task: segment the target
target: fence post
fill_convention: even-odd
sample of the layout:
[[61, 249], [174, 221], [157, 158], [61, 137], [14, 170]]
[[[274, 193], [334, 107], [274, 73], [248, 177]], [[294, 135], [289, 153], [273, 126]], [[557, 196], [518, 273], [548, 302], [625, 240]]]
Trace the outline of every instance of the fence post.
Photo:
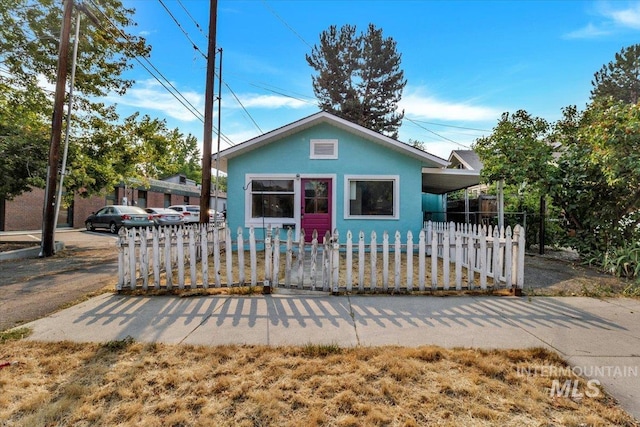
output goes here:
[[272, 273], [271, 282], [273, 287], [278, 287], [279, 283], [280, 263], [280, 230], [277, 226], [274, 231], [273, 244], [273, 269]]
[[293, 254], [293, 233], [290, 227], [287, 232], [286, 252], [285, 265], [285, 287], [290, 287], [291, 285], [292, 262]]
[[299, 289], [303, 289], [304, 283], [304, 270], [305, 248], [305, 234], [304, 230], [301, 230], [299, 239], [298, 244], [297, 264], [298, 272], [298, 282], [297, 286]]
[[486, 290], [487, 286], [487, 274], [488, 270], [487, 257], [488, 246], [487, 245], [487, 239], [488, 231], [486, 227], [482, 226], [481, 230], [479, 230], [480, 240], [479, 239], [480, 249], [480, 258], [479, 262], [480, 274], [480, 286], [482, 290]]
[[[177, 255], [178, 277], [178, 281], [179, 289], [184, 289], [185, 280], [184, 261], [185, 263], [184, 254], [184, 240], [183, 231], [181, 227], [175, 227], [177, 238], [176, 245], [177, 243]], [[173, 226], [170, 227], [173, 228]]]
[[160, 283], [160, 270], [161, 262], [160, 237], [160, 229], [154, 229], [152, 233], [152, 251], [153, 265], [154, 285], [155, 289], [159, 289], [161, 284]]
[[438, 244], [440, 231], [434, 229], [432, 234], [431, 243], [431, 286], [432, 290], [436, 290], [438, 285], [438, 262], [439, 246]]
[[468, 286], [469, 290], [473, 290], [475, 286], [476, 248], [477, 229], [477, 225], [471, 224], [467, 237], [467, 264]]
[[443, 236], [443, 257], [442, 261], [443, 267], [443, 285], [445, 290], [448, 290], [450, 286], [450, 257], [451, 253], [450, 238], [450, 228], [445, 230]]
[[505, 258], [504, 261], [505, 283], [507, 288], [511, 289], [512, 287], [512, 232], [511, 227], [507, 226], [505, 237], [505, 245], [504, 254]]
[[310, 269], [311, 289], [314, 290], [316, 289], [317, 281], [317, 262], [318, 240], [318, 233], [315, 228], [312, 233], [311, 250]]
[[385, 230], [383, 234], [383, 289], [385, 292], [388, 290], [389, 278], [389, 265], [388, 267], [389, 259], [389, 236], [387, 231]]
[[255, 231], [253, 227], [250, 227], [249, 232], [249, 236], [250, 256], [251, 286], [253, 287], [257, 285], [257, 253], [256, 244]]
[[365, 263], [365, 241], [364, 232], [360, 230], [359, 234], [358, 251], [358, 270], [359, 268], [358, 277], [358, 287], [360, 291], [364, 291]]
[[455, 233], [455, 278], [456, 290], [461, 290], [462, 278], [462, 258], [463, 254], [462, 247], [462, 233], [459, 228]]
[[332, 290], [334, 294], [337, 294], [339, 290], [339, 250], [340, 246], [339, 239], [339, 233], [337, 229], [334, 229], [332, 240], [331, 266]]
[[[426, 226], [425, 235], [425, 242], [431, 242], [433, 234], [433, 223], [432, 221], [428, 221]], [[426, 250], [426, 254], [427, 256], [431, 256], [432, 255], [431, 248], [427, 246]]]
[[352, 249], [353, 251], [352, 233], [348, 229], [346, 237], [346, 288], [347, 292], [352, 292], [352, 260], [353, 256]]
[[118, 235], [117, 245], [118, 257], [118, 282], [116, 286], [116, 290], [118, 291], [122, 290], [125, 283], [125, 249], [125, 245], [124, 241], [125, 233], [123, 228], [120, 228]]
[[516, 226], [518, 235], [517, 242], [518, 249], [517, 258], [517, 267], [516, 284], [519, 289], [522, 290], [524, 286], [524, 272], [525, 250], [525, 229], [519, 226]]
[[246, 282], [245, 273], [245, 259], [244, 257], [245, 253], [244, 246], [243, 231], [242, 227], [238, 227], [237, 232], [237, 243], [238, 253], [237, 251], [238, 262], [239, 280], [238, 282], [239, 286], [244, 286]]
[[394, 248], [394, 290], [399, 292], [400, 288], [401, 268], [401, 235], [399, 231], [396, 231], [395, 235]]
[[215, 287], [221, 287], [220, 262], [220, 240], [219, 229], [214, 223], [213, 228], [213, 248], [214, 270], [214, 275]]
[[[232, 269], [233, 259], [232, 240], [230, 228], [228, 227], [224, 227], [225, 237], [225, 253], [226, 261], [227, 283], [227, 287], [232, 287], [233, 283], [233, 267]], [[237, 249], [240, 250], [240, 248]]]
[[271, 294], [271, 280], [272, 258], [272, 248], [271, 237], [272, 229], [270, 225], [266, 232], [266, 234], [264, 243], [265, 247], [264, 272], [265, 274], [263, 282], [263, 294]]
[[414, 250], [413, 239], [413, 235], [411, 231], [408, 231], [407, 236], [406, 258], [407, 260], [407, 289], [410, 293], [413, 289], [413, 258]]
[[209, 286], [208, 267], [208, 238], [206, 225], [196, 224], [191, 227], [198, 227], [199, 232], [200, 236], [201, 260], [202, 275], [203, 281], [203, 287], [207, 290]]
[[493, 258], [492, 262], [493, 282], [494, 289], [498, 287], [500, 282], [500, 232], [498, 227], [494, 227], [493, 238], [493, 247], [492, 254]]
[[129, 267], [130, 287], [132, 290], [136, 288], [137, 284], [136, 263], [136, 254], [135, 231], [135, 227], [127, 230], [128, 241], [129, 251]]
[[329, 231], [327, 230], [323, 239], [323, 247], [322, 270], [322, 277], [323, 291], [330, 291], [331, 273], [331, 249], [331, 236]]
[[[197, 242], [195, 237], [194, 228], [190, 226], [186, 226], [187, 233], [188, 233], [189, 251], [190, 277], [190, 285], [191, 289], [197, 289]], [[183, 225], [181, 227], [184, 231], [185, 226]]]
[[425, 290], [425, 273], [426, 253], [425, 230], [421, 230], [419, 234], [418, 252], [419, 272], [419, 289], [421, 292]]
[[370, 248], [370, 262], [371, 280], [370, 289], [375, 292], [377, 285], [377, 245], [376, 238], [377, 236], [375, 231], [372, 231], [371, 235]]

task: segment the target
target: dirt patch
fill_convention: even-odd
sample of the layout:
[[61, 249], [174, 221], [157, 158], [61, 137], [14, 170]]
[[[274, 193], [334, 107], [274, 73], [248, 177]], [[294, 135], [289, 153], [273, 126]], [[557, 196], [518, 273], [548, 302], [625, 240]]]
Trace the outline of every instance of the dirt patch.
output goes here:
[[525, 271], [524, 290], [527, 295], [581, 296], [611, 296], [628, 294], [633, 297], [633, 290], [639, 286], [635, 282], [619, 278], [602, 272], [583, 264], [575, 258], [565, 258], [553, 254], [544, 256], [534, 255], [527, 255], [525, 262]]
[[0, 253], [12, 251], [21, 249], [37, 247], [40, 246], [40, 242], [0, 242]]

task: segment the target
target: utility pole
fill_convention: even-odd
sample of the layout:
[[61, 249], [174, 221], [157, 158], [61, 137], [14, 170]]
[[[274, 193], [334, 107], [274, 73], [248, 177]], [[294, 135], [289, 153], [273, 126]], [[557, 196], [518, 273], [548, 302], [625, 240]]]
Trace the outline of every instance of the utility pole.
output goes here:
[[209, 223], [209, 215], [211, 191], [211, 169], [213, 114], [214, 92], [215, 55], [216, 51], [216, 32], [217, 10], [217, 0], [210, 0], [210, 11], [209, 28], [206, 79], [203, 147], [202, 172], [202, 177], [200, 207], [200, 223]]
[[61, 134], [67, 72], [68, 54], [70, 39], [71, 20], [73, 7], [73, 0], [64, 0], [64, 8], [60, 41], [58, 58], [56, 88], [52, 121], [52, 132], [51, 136], [48, 168], [43, 215], [42, 243], [40, 256], [47, 257], [54, 255], [54, 239], [55, 205], [55, 197], [60, 154]]

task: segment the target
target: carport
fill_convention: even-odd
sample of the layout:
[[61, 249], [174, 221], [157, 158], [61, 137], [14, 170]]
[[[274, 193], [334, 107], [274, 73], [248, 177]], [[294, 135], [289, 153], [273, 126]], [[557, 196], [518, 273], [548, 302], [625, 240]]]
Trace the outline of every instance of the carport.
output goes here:
[[[480, 171], [476, 170], [441, 168], [432, 168], [422, 167], [422, 192], [427, 193], [443, 195], [451, 192], [464, 189], [465, 191], [465, 213], [467, 217], [469, 213], [469, 200], [467, 188], [480, 184]], [[504, 224], [504, 216], [503, 187], [501, 181], [498, 186], [498, 223], [500, 227]]]

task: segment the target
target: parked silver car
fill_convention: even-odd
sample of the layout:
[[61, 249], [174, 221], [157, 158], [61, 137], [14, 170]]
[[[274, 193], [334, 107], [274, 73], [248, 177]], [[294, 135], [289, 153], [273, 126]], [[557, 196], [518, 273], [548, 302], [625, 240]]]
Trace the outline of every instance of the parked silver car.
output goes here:
[[96, 212], [91, 214], [85, 221], [85, 225], [86, 229], [92, 231], [98, 228], [107, 228], [111, 233], [116, 234], [121, 227], [149, 227], [154, 226], [153, 217], [143, 209], [137, 206], [115, 205], [110, 205], [102, 208]]
[[153, 220], [156, 226], [177, 225], [181, 225], [185, 223], [183, 215], [179, 212], [173, 209], [165, 208], [146, 208], [145, 211], [153, 216]]

